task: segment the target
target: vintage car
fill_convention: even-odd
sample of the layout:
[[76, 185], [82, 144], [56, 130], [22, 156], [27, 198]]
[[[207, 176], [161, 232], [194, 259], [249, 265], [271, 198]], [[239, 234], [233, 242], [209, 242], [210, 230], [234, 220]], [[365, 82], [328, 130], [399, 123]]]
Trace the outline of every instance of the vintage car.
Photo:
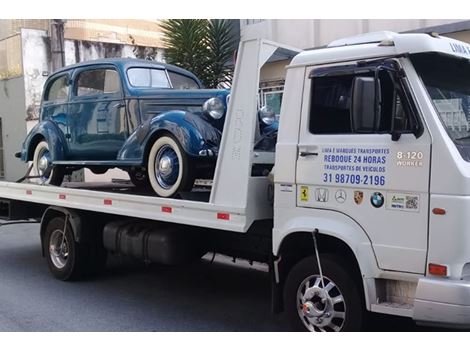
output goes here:
[[[229, 94], [228, 90], [204, 89], [196, 76], [186, 70], [170, 65], [151, 61], [132, 59], [103, 59], [68, 66], [52, 74], [46, 81], [41, 106], [40, 121], [30, 132], [24, 141], [22, 149], [16, 156], [27, 162], [32, 161], [31, 173], [39, 183], [60, 185], [65, 175], [75, 170], [86, 167], [95, 173], [103, 173], [112, 168], [117, 167], [128, 172], [131, 180], [138, 187], [151, 187], [156, 194], [163, 197], [173, 197], [177, 192], [190, 191], [196, 178], [211, 178], [214, 169], [223, 128]], [[277, 131], [277, 122], [267, 113], [260, 115], [260, 137], [257, 144], [264, 148], [273, 148]]]

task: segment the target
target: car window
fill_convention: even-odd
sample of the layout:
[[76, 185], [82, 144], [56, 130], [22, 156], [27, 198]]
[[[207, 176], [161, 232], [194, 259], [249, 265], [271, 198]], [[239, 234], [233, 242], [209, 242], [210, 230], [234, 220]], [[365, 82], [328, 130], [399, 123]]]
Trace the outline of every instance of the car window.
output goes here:
[[166, 74], [165, 70], [160, 69], [142, 68], [131, 68], [127, 70], [127, 74], [130, 84], [135, 87], [160, 88], [171, 88], [170, 83]]
[[101, 94], [106, 94], [118, 92], [120, 91], [120, 87], [119, 76], [116, 70], [110, 69], [96, 69], [82, 72], [78, 75], [76, 89], [76, 96], [85, 96]]
[[47, 101], [62, 102], [67, 100], [69, 92], [68, 77], [69, 76], [65, 75], [58, 78], [52, 82], [49, 86], [45, 99], [45, 101]]
[[171, 71], [167, 71], [170, 78], [172, 85], [173, 89], [196, 89], [200, 88], [197, 82], [193, 79], [187, 76], [183, 75]]

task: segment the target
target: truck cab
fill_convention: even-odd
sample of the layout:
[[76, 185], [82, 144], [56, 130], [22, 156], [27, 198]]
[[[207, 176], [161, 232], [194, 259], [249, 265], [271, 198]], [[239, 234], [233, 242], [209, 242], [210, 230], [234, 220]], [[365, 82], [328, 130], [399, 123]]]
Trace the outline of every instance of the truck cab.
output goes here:
[[[470, 47], [466, 44], [436, 35], [380, 32], [335, 41], [325, 48], [301, 53], [294, 58], [288, 67], [276, 154], [273, 250], [279, 264], [278, 282], [285, 284], [283, 305], [297, 305], [292, 317], [302, 327], [311, 330], [340, 330], [354, 326], [354, 322], [346, 312], [361, 303], [370, 311], [413, 317], [416, 321], [444, 325], [470, 325], [470, 241], [468, 217], [470, 202], [470, 108]], [[324, 253], [324, 270], [321, 276], [322, 256], [315, 257], [314, 249]], [[306, 265], [301, 257], [311, 258]], [[323, 284], [318, 279], [328, 277]], [[289, 266], [289, 274], [282, 275]]]

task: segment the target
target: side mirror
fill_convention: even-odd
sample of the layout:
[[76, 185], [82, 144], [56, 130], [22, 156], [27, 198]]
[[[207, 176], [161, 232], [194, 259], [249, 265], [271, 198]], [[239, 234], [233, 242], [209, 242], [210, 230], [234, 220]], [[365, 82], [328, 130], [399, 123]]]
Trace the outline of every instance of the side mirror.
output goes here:
[[373, 133], [377, 128], [379, 123], [380, 111], [380, 85], [375, 77], [355, 77], [353, 81], [352, 91], [351, 114], [351, 123], [353, 132], [362, 133]]
[[405, 129], [406, 125], [406, 121], [404, 118], [398, 117], [394, 117], [392, 123], [392, 128], [391, 135], [392, 141], [397, 141], [400, 139], [401, 135], [401, 131]]

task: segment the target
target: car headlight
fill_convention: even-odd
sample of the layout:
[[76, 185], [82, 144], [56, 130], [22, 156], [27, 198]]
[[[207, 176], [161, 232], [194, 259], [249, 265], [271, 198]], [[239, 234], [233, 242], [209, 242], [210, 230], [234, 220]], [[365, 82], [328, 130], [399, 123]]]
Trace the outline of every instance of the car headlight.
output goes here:
[[267, 125], [271, 125], [276, 119], [275, 113], [272, 109], [267, 106], [264, 106], [258, 111], [259, 117], [263, 123]]
[[225, 107], [221, 99], [217, 98], [218, 97], [213, 97], [204, 102], [203, 107], [203, 112], [207, 115], [211, 117], [216, 120], [222, 118], [225, 112]]

